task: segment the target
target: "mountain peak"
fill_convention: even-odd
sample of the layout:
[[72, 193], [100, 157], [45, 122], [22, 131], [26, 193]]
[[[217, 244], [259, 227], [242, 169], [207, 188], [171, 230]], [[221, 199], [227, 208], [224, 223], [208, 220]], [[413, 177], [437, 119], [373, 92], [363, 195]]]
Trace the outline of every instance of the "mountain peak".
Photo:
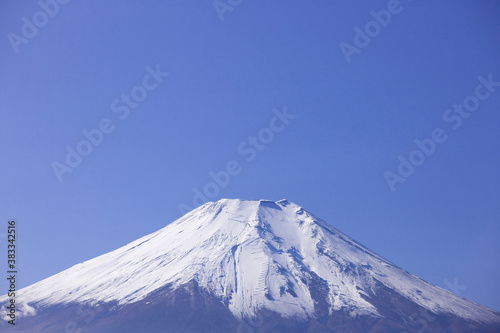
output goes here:
[[[294, 318], [303, 321], [330, 315], [336, 311], [344, 312], [351, 316], [368, 316], [372, 318], [383, 318], [387, 316], [384, 300], [379, 299], [381, 294], [386, 294], [389, 301], [398, 297], [404, 302], [435, 314], [443, 314], [476, 322], [500, 322], [500, 316], [497, 312], [464, 299], [424, 281], [389, 262], [299, 206], [284, 199], [277, 201], [258, 200], [223, 199], [201, 206], [160, 230], [137, 240], [116, 250], [72, 267], [62, 272], [19, 291], [24, 297], [20, 309], [26, 309], [21, 315], [30, 316], [41, 308], [73, 304], [112, 304], [120, 308], [143, 302], [165, 288], [174, 291], [189, 285], [205, 291], [226, 308], [236, 319], [255, 318], [263, 308], [285, 318]], [[0, 297], [0, 305], [6, 301], [7, 297]]]

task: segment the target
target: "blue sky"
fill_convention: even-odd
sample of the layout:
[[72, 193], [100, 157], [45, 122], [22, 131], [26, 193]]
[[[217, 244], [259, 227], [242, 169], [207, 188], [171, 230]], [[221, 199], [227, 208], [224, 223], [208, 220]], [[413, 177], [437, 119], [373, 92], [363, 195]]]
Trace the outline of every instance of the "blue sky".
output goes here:
[[[194, 193], [199, 190], [210, 201], [226, 198], [289, 200], [299, 204], [394, 263], [432, 283], [500, 311], [500, 185], [499, 167], [500, 81], [500, 3], [496, 1], [341, 1], [234, 1], [220, 1], [216, 10], [212, 2], [158, 1], [132, 2], [73, 1], [55, 6], [53, 1], [43, 0], [48, 16], [37, 1], [3, 1], [0, 12], [0, 63], [0, 150], [1, 156], [0, 233], [5, 232], [9, 217], [18, 220], [19, 287], [26, 286], [162, 228], [182, 215], [180, 207], [193, 207]], [[68, 148], [85, 156], [67, 161]], [[412, 165], [413, 171], [399, 167], [400, 157]], [[81, 132], [93, 133], [94, 144]], [[414, 140], [425, 142], [421, 149]]]

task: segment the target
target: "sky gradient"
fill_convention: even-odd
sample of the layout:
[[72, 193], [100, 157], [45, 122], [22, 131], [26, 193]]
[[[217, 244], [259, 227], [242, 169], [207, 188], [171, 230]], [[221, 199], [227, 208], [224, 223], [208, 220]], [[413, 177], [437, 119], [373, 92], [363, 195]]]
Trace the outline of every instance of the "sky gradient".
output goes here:
[[5, 272], [5, 234], [10, 217], [18, 220], [19, 287], [24, 287], [160, 229], [205, 199], [212, 201], [224, 198], [291, 200], [394, 263], [425, 280], [500, 311], [500, 175], [500, 44], [500, 3], [496, 1], [373, 1], [367, 2], [297, 1], [229, 1], [188, 3], [184, 1], [107, 2], [95, 1], [45, 1], [7, 1], [0, 4], [0, 63], [0, 152], [2, 157], [0, 203], [0, 268]]

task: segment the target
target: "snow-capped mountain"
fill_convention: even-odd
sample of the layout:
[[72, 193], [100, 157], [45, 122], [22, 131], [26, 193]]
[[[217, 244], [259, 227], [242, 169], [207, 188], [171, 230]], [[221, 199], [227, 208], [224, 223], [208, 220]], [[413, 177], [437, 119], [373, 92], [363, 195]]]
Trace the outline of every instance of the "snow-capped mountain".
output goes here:
[[[18, 291], [18, 323], [15, 329], [5, 322], [0, 323], [0, 331], [17, 332], [114, 332], [375, 332], [500, 332], [500, 313], [465, 299], [428, 283], [387, 261], [299, 206], [287, 201], [252, 201], [225, 199], [203, 205], [158, 231], [111, 252], [74, 266], [60, 273]], [[0, 309], [4, 310], [9, 298], [1, 296]]]

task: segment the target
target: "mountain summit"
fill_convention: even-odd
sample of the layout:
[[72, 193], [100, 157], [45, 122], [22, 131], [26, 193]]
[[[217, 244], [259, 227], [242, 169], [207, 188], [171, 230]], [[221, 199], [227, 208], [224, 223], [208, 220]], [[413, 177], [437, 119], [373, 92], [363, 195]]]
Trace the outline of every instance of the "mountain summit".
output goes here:
[[[299, 206], [286, 200], [275, 201], [254, 201], [222, 199], [199, 207], [160, 230], [113, 251], [72, 267], [60, 273], [18, 291], [17, 323], [15, 329], [5, 321], [0, 322], [0, 332], [87, 332], [101, 333], [152, 332], [432, 332], [500, 332], [500, 313], [451, 293], [424, 281], [389, 262]], [[0, 299], [0, 311], [4, 312], [9, 299], [4, 295]]]

